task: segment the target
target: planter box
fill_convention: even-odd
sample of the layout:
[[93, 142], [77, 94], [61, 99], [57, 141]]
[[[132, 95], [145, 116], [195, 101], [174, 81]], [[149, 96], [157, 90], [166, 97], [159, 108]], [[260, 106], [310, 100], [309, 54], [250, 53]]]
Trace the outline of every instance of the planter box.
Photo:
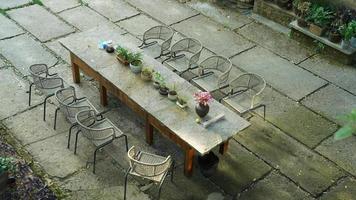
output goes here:
[[292, 10], [286, 10], [281, 8], [277, 5], [275, 3], [262, 0], [255, 0], [254, 7], [253, 11], [258, 14], [262, 16], [278, 23], [285, 26], [288, 26], [290, 22], [291, 22], [298, 18]]

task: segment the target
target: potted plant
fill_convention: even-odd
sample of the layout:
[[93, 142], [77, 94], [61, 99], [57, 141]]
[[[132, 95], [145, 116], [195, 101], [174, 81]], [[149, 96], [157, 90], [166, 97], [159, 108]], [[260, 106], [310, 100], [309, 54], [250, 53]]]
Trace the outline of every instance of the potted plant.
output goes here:
[[161, 95], [166, 96], [168, 95], [169, 89], [166, 85], [167, 84], [163, 81], [160, 82], [159, 92]]
[[308, 23], [305, 19], [305, 18], [307, 15], [309, 11], [311, 3], [306, 1], [302, 2], [300, 2], [297, 7], [298, 13], [298, 18], [297, 20], [298, 26], [303, 27], [308, 27]]
[[186, 98], [182, 96], [178, 96], [177, 98], [176, 105], [181, 108], [184, 109], [186, 106], [187, 108], [187, 102]]
[[334, 135], [334, 139], [336, 140], [340, 140], [351, 136], [354, 134], [356, 134], [356, 109], [353, 109], [350, 113], [344, 116], [343, 117], [342, 119], [346, 122], [344, 126], [339, 129]]
[[198, 116], [201, 118], [205, 117], [208, 114], [209, 110], [209, 104], [212, 100], [212, 97], [210, 93], [208, 92], [199, 92], [194, 94], [195, 102], [196, 100], [197, 104], [195, 108], [195, 110]]
[[176, 101], [177, 100], [177, 96], [176, 87], [174, 83], [173, 85], [170, 89], [168, 93], [168, 99], [170, 99], [172, 101]]
[[350, 48], [351, 44], [351, 41], [350, 41], [353, 36], [353, 31], [351, 26], [348, 25], [350, 24], [345, 24], [340, 27], [340, 31], [342, 36], [342, 41], [341, 45], [343, 49], [347, 49]]
[[148, 67], [144, 67], [141, 72], [141, 78], [145, 81], [151, 81], [152, 77], [153, 70], [152, 69]]
[[142, 54], [140, 53], [131, 53], [128, 58], [128, 60], [130, 64], [130, 68], [132, 72], [136, 74], [141, 72], [142, 68]]
[[342, 36], [339, 29], [340, 25], [340, 20], [335, 20], [331, 25], [329, 31], [328, 37], [329, 41], [333, 42], [334, 43], [340, 43], [341, 39], [342, 41]]
[[[14, 162], [12, 158], [6, 157], [0, 157], [0, 195], [6, 189], [10, 179], [9, 178], [9, 174], [12, 173], [12, 174], [15, 173], [16, 168]], [[12, 179], [14, 179], [13, 177]], [[13, 180], [12, 182], [14, 182]]]
[[164, 82], [164, 77], [158, 72], [154, 72], [153, 74], [153, 78], [154, 82], [153, 80], [153, 85], [155, 89], [159, 89], [160, 87], [160, 83], [163, 82]]
[[333, 17], [333, 12], [330, 11], [321, 6], [315, 5], [313, 5], [311, 9], [307, 18], [311, 23], [309, 27], [309, 31], [318, 36], [320, 36], [324, 33], [325, 29], [325, 27], [329, 25]]
[[120, 46], [119, 45], [116, 49], [117, 56], [116, 57], [118, 61], [127, 66], [128, 64], [129, 66], [129, 60], [130, 52], [126, 49]]

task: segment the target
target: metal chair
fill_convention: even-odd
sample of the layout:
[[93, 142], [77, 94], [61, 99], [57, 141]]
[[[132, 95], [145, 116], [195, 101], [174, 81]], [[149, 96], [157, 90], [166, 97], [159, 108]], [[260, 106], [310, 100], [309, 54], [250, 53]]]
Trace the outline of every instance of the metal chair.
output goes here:
[[199, 74], [199, 75], [191, 80], [192, 82], [202, 89], [202, 90], [211, 92], [216, 90], [219, 89], [226, 87], [228, 84], [229, 75], [232, 68], [232, 64], [230, 60], [229, 59], [222, 56], [215, 55], [210, 57], [209, 57], [204, 60], [200, 63], [198, 68]]
[[[76, 114], [81, 111], [86, 110], [94, 110], [97, 112], [96, 108], [94, 107], [86, 97], [78, 98], [77, 98], [75, 90], [74, 86], [70, 86], [56, 91], [55, 96], [59, 104], [59, 107], [55, 109], [54, 128], [56, 130], [57, 116], [59, 110], [64, 114], [66, 118], [71, 124], [71, 126], [69, 130], [69, 134], [67, 147], [69, 150], [70, 146], [70, 142], [72, 130], [76, 125], [77, 127], [76, 118]], [[78, 134], [77, 132], [76, 139], [77, 141]], [[74, 153], [76, 154], [76, 148]]]
[[[170, 52], [170, 53], [167, 58], [162, 61], [162, 63], [171, 61], [179, 59], [185, 57], [189, 60], [187, 65], [171, 65], [174, 71], [179, 72], [177, 73], [181, 74], [186, 71], [192, 69], [197, 68], [198, 63], [201, 53], [203, 47], [202, 46], [201, 42], [193, 38], [183, 38], [172, 45]], [[187, 54], [192, 54], [189, 58]]]
[[128, 156], [130, 164], [130, 166], [126, 173], [125, 177], [124, 196], [124, 200], [126, 200], [127, 185], [128, 175], [130, 175], [146, 179], [152, 181], [156, 184], [159, 184], [157, 200], [160, 198], [161, 188], [164, 181], [170, 170], [171, 172], [171, 181], [173, 181], [173, 175], [174, 163], [171, 156], [165, 157], [141, 151], [137, 151], [133, 145], [128, 152]]
[[259, 108], [263, 107], [263, 117], [265, 120], [266, 105], [256, 101], [258, 96], [262, 93], [266, 86], [266, 81], [260, 76], [256, 74], [250, 73], [244, 73], [233, 80], [229, 83], [228, 87], [220, 90], [221, 92], [226, 94], [224, 98], [221, 99], [222, 103], [232, 108], [238, 112], [242, 115], [248, 112], [253, 111]]
[[46, 118], [46, 105], [47, 99], [53, 96], [56, 90], [57, 90], [64, 87], [64, 82], [62, 78], [58, 77], [57, 73], [51, 74], [49, 74], [48, 70], [48, 66], [45, 64], [34, 64], [29, 67], [30, 76], [32, 77], [33, 81], [30, 85], [29, 87], [29, 91], [27, 91], [29, 95], [28, 104], [31, 105], [32, 86], [35, 85], [36, 88], [40, 90], [43, 94], [46, 94], [44, 101], [43, 119], [45, 122]]
[[[174, 33], [174, 31], [170, 28], [166, 26], [155, 26], [151, 28], [144, 32], [143, 37], [143, 41], [139, 48], [145, 48], [153, 45], [158, 43], [157, 39], [158, 40], [163, 40], [163, 41], [160, 45], [160, 55], [154, 58], [156, 59], [169, 54], [170, 53], [169, 50]], [[148, 40], [156, 40], [154, 41], [147, 43]]]
[[[96, 146], [94, 153], [93, 164], [93, 173], [95, 173], [96, 159], [96, 155], [98, 150], [113, 142], [114, 140], [122, 137], [125, 139], [126, 151], [128, 151], [128, 147], [127, 136], [109, 120], [105, 118], [100, 114], [98, 115], [95, 110], [84, 110], [77, 113], [75, 117], [78, 125], [78, 133], [80, 132]], [[76, 143], [75, 145], [75, 149], [78, 147]]]

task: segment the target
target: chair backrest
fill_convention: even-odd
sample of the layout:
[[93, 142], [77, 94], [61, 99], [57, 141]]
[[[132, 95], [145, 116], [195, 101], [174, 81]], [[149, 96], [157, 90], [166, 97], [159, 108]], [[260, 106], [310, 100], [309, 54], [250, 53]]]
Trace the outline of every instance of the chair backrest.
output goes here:
[[90, 140], [103, 140], [112, 137], [113, 140], [114, 138], [114, 127], [110, 126], [100, 126], [100, 128], [93, 128], [95, 127], [93, 126], [97, 127], [98, 124], [102, 124], [103, 120], [107, 119], [103, 119], [97, 120], [97, 113], [93, 110], [82, 110], [77, 113], [75, 119], [76, 117], [76, 121], [78, 124], [78, 128], [84, 136], [88, 138]]
[[29, 67], [29, 71], [30, 75], [32, 78], [34, 83], [38, 89], [52, 89], [56, 88], [63, 87], [63, 80], [59, 77], [49, 77], [48, 68], [49, 67], [45, 64], [34, 64]]
[[146, 40], [153, 39], [159, 39], [164, 41], [161, 45], [161, 52], [163, 52], [169, 50], [174, 33], [174, 32], [170, 27], [164, 26], [154, 26], [147, 30], [143, 35], [143, 41], [145, 42]]
[[[153, 163], [147, 163], [140, 161], [136, 159], [139, 153], [136, 149], [134, 145], [129, 149], [128, 153], [128, 157], [130, 162], [130, 166], [133, 171], [143, 177], [152, 177], [160, 175], [168, 171], [172, 161], [171, 156], [165, 157], [167, 158], [163, 161], [158, 163], [151, 164]], [[144, 152], [148, 155], [149, 153]]]
[[171, 50], [171, 55], [176, 55], [177, 53], [184, 52], [188, 52], [192, 54], [194, 54], [190, 57], [189, 62], [189, 67], [193, 65], [197, 65], [199, 60], [202, 49], [203, 48], [201, 42], [193, 38], [183, 38], [172, 45]]
[[55, 94], [55, 97], [59, 104], [59, 107], [60, 109], [69, 121], [72, 123], [76, 121], [75, 118], [76, 114], [80, 111], [85, 110], [89, 110], [92, 108], [89, 106], [81, 106], [75, 105], [75, 103], [77, 99], [75, 89], [73, 86], [69, 86], [69, 87], [57, 90]]
[[202, 61], [199, 65], [200, 68], [203, 73], [205, 70], [212, 70], [216, 71], [220, 73], [219, 76], [217, 84], [219, 88], [228, 84], [229, 75], [232, 68], [232, 62], [227, 58], [222, 56], [216, 55], [209, 57]]

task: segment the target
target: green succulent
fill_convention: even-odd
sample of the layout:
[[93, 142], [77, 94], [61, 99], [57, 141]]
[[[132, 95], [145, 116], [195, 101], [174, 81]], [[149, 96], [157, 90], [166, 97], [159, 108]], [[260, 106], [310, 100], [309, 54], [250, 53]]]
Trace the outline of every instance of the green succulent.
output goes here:
[[0, 174], [1, 174], [8, 171], [14, 173], [16, 170], [16, 165], [14, 163], [14, 159], [9, 157], [0, 157]]

